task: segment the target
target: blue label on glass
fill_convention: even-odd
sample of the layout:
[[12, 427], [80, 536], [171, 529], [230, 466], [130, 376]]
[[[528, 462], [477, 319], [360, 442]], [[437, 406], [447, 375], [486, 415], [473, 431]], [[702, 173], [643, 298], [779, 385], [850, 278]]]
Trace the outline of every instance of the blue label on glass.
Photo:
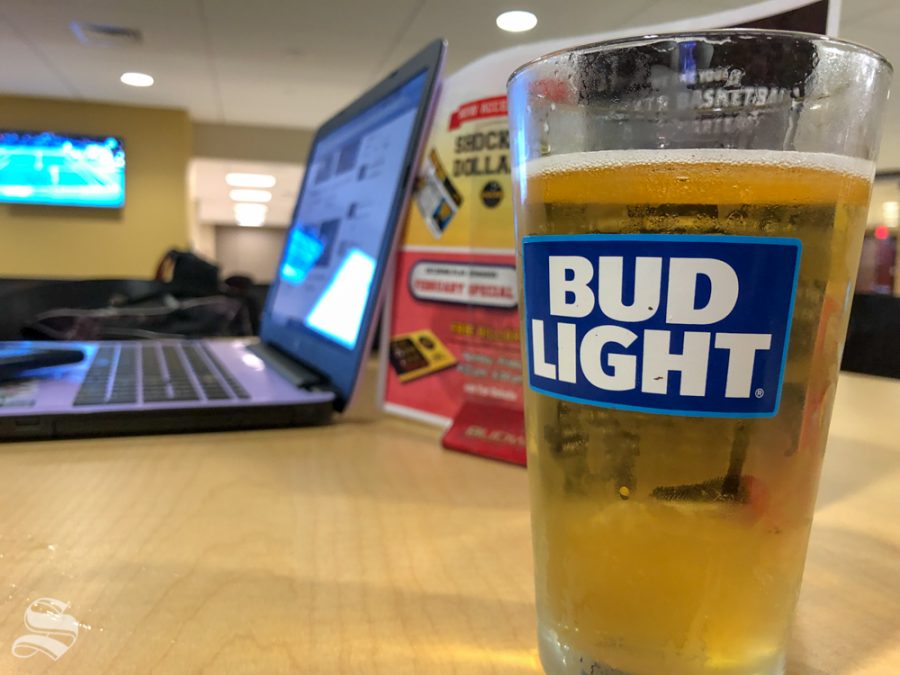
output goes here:
[[778, 410], [801, 253], [800, 240], [771, 237], [655, 235], [590, 235], [530, 236], [523, 238], [524, 299], [530, 387], [534, 390], [556, 398], [604, 407], [677, 415], [744, 418], [774, 416]]

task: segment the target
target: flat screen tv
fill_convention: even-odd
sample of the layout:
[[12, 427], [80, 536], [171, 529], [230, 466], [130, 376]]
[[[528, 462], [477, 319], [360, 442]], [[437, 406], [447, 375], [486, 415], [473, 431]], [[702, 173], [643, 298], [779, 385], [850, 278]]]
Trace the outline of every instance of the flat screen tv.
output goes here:
[[125, 190], [125, 155], [121, 139], [110, 136], [105, 137], [61, 134], [52, 132], [33, 132], [0, 130], [0, 202], [11, 203], [116, 208], [124, 206]]

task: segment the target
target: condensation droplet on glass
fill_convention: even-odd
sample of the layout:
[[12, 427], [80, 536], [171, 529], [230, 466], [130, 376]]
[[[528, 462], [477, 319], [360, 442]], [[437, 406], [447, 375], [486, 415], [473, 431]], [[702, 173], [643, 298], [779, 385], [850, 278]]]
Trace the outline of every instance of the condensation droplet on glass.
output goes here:
[[55, 552], [57, 547], [53, 544], [48, 544], [47, 547], [48, 550], [52, 552]]
[[556, 104], [555, 102], [551, 102], [550, 107], [551, 110], [554, 111], [556, 110]]
[[542, 129], [544, 133], [549, 133], [550, 129], [550, 124], [546, 121], [544, 121], [542, 125]]

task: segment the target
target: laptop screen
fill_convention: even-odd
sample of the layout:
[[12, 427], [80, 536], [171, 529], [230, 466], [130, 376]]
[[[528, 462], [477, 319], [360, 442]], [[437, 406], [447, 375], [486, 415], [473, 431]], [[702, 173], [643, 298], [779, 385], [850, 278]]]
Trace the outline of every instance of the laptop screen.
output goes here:
[[347, 350], [353, 350], [364, 336], [363, 319], [382, 260], [380, 254], [392, 224], [390, 220], [409, 146], [413, 141], [413, 129], [427, 83], [427, 72], [423, 71], [339, 127], [319, 138], [309, 165], [303, 191], [285, 242], [285, 247], [270, 305], [270, 321], [285, 328], [302, 327]]

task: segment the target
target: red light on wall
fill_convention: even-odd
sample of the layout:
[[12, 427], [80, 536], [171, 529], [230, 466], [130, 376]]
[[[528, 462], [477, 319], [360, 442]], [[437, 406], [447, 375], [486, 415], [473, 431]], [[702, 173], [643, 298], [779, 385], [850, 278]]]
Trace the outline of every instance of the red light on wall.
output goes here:
[[879, 240], [884, 240], [888, 239], [889, 235], [889, 228], [885, 225], [879, 225], [875, 227], [874, 234], [875, 238]]

